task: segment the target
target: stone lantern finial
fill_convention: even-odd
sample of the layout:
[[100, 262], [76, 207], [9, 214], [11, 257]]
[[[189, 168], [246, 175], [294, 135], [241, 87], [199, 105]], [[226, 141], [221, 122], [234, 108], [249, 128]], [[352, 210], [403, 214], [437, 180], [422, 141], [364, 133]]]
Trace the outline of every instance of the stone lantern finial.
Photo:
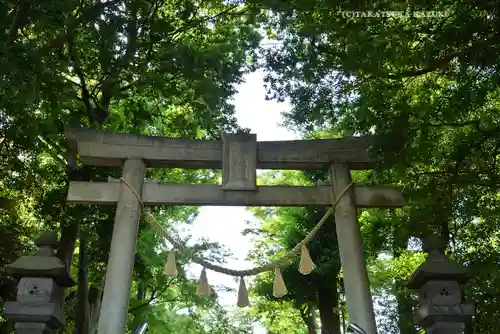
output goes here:
[[57, 233], [50, 231], [43, 231], [40, 235], [35, 241], [35, 245], [39, 247], [44, 246], [54, 246], [54, 249], [59, 243]]
[[444, 254], [445, 250], [446, 250], [446, 246], [442, 238], [436, 235], [432, 235], [424, 239], [423, 244], [423, 251], [427, 253], [436, 252]]
[[49, 231], [45, 231], [40, 234], [40, 236], [35, 241], [35, 245], [39, 247], [40, 248], [36, 255], [38, 256], [42, 256], [49, 257], [54, 255], [54, 248], [56, 248], [59, 243], [58, 241], [57, 234], [54, 232]]

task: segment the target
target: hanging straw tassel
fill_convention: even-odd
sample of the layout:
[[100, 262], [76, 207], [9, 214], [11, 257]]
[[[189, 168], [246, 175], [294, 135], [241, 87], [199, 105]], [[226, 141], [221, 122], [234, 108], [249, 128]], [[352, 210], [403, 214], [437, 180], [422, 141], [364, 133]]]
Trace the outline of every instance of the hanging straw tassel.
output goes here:
[[277, 298], [280, 298], [284, 296], [288, 293], [288, 291], [286, 287], [279, 267], [275, 268], [275, 277], [273, 289], [273, 296]]
[[207, 269], [203, 268], [200, 276], [199, 283], [197, 290], [197, 295], [206, 297], [210, 296], [211, 289], [207, 279], [206, 270]]
[[301, 254], [299, 266], [299, 272], [304, 275], [310, 274], [314, 269], [315, 265], [313, 263], [306, 245], [302, 245], [301, 250]]
[[168, 255], [167, 262], [164, 268], [164, 274], [167, 276], [177, 276], [178, 274], [177, 268], [176, 266], [175, 251], [173, 250], [171, 250]]
[[240, 307], [246, 307], [250, 305], [250, 303], [247, 289], [245, 283], [243, 276], [242, 278], [241, 276], [240, 281], [238, 293], [238, 297], [237, 306]]

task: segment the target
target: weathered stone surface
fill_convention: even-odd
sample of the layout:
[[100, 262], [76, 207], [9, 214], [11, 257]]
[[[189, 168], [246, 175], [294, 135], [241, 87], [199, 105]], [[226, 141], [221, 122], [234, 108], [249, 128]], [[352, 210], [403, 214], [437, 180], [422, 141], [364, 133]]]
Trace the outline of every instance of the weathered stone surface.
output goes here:
[[57, 333], [57, 329], [52, 328], [47, 325], [48, 324], [40, 323], [24, 323], [20, 322], [15, 324], [16, 332], [18, 334], [55, 334]]
[[252, 134], [223, 134], [223, 157], [222, 180], [222, 190], [245, 191], [254, 191], [257, 189], [256, 182], [256, 167], [257, 158], [256, 135]]
[[36, 241], [35, 239], [35, 243], [38, 247], [47, 246], [51, 246], [52, 248], [56, 248], [59, 243], [57, 235], [57, 233], [50, 231], [45, 231], [40, 234], [40, 235]]
[[[222, 141], [207, 140], [188, 140], [163, 137], [108, 132], [82, 128], [74, 129], [66, 128], [65, 133], [67, 138], [70, 142], [70, 147], [77, 149], [84, 164], [113, 167], [122, 166], [126, 158], [130, 157], [143, 159], [149, 168], [193, 168], [218, 169], [222, 168], [223, 154], [223, 146]], [[304, 170], [327, 169], [332, 161], [348, 163], [350, 169], [372, 169], [375, 165], [376, 159], [367, 152], [373, 143], [373, 137], [357, 137], [355, 138], [287, 141], [257, 142], [256, 163], [257, 169], [281, 169]]]
[[461, 323], [439, 322], [427, 328], [426, 333], [429, 334], [460, 334], [464, 333], [465, 327], [466, 326], [462, 323]]
[[57, 303], [40, 304], [28, 302], [12, 302], [10, 301], [5, 303], [4, 309], [5, 307], [4, 316], [17, 322], [22, 322], [43, 323], [52, 328], [62, 328], [65, 324], [65, 318], [60, 305]]
[[349, 321], [359, 326], [368, 333], [372, 333], [376, 334], [377, 330], [370, 287], [364, 255], [363, 244], [357, 210], [360, 200], [359, 196], [356, 191], [358, 188], [350, 186], [352, 183], [351, 173], [347, 165], [340, 163], [333, 163], [329, 171], [331, 185], [329, 186], [333, 195], [331, 199], [331, 206], [337, 198], [338, 200], [334, 210], [335, 220], [335, 225], [338, 243], [338, 248], [343, 274], [343, 280], [349, 317]]
[[53, 279], [60, 287], [70, 287], [75, 285], [75, 283], [69, 275], [63, 262], [53, 254], [53, 249], [58, 243], [57, 234], [50, 232], [43, 232], [35, 242], [35, 244], [40, 248], [35, 256], [23, 256], [11, 264], [5, 266], [5, 271], [17, 278], [28, 277], [44, 277]]
[[24, 277], [46, 277], [54, 279], [60, 287], [70, 287], [75, 285], [75, 283], [68, 274], [65, 266], [60, 259], [53, 257], [24, 256], [9, 265], [5, 265], [5, 271], [17, 278]]
[[447, 306], [460, 304], [462, 298], [461, 294], [460, 285], [455, 281], [430, 280], [425, 283], [419, 290], [420, 303], [425, 303], [429, 302], [434, 305]]
[[41, 277], [37, 277], [29, 278], [24, 277], [19, 281], [17, 295], [17, 302], [26, 302], [47, 303], [56, 302], [57, 293], [59, 288], [59, 286], [55, 284], [54, 280], [50, 278]]
[[[198, 185], [145, 183], [143, 187], [142, 196], [143, 202], [147, 205], [159, 205], [163, 204], [182, 205], [245, 206], [331, 206], [334, 200], [330, 186], [310, 187], [278, 186], [259, 186], [255, 192], [223, 191], [218, 185], [202, 184]], [[107, 182], [70, 182], [68, 194], [68, 202], [82, 204], [117, 204], [120, 187], [119, 181]], [[373, 207], [392, 208], [403, 206], [404, 200], [400, 190], [392, 187], [355, 185], [354, 190], [357, 207], [369, 208]]]
[[470, 321], [475, 312], [474, 306], [470, 304], [460, 304], [443, 306], [428, 304], [421, 304], [416, 313], [414, 318], [414, 322], [419, 325], [425, 327], [429, 327], [438, 322], [445, 323], [465, 323]]
[[466, 323], [470, 322], [475, 311], [473, 305], [462, 302], [462, 293], [459, 286], [470, 278], [471, 272], [465, 267], [450, 261], [445, 254], [445, 245], [439, 237], [435, 236], [431, 236], [424, 241], [423, 249], [428, 253], [428, 257], [424, 263], [416, 270], [408, 282], [408, 287], [419, 290], [420, 305], [414, 318], [416, 323], [426, 329], [426, 334], [443, 334], [462, 333]]
[[15, 277], [20, 278], [17, 291], [16, 301], [9, 301], [4, 304], [4, 316], [9, 319], [15, 321], [17, 333], [33, 334], [38, 333], [55, 333], [57, 329], [65, 326], [65, 318], [62, 308], [64, 296], [63, 287], [69, 287], [75, 284], [67, 272], [65, 266], [59, 258], [55, 257], [53, 248], [58, 245], [57, 234], [50, 232], [43, 232], [34, 243], [40, 248], [35, 256], [24, 256], [6, 267], [6, 271]]
[[[119, 185], [118, 199], [108, 262], [98, 325], [98, 334], [121, 334], [126, 333], [126, 326], [131, 284], [136, 251], [136, 246], [141, 210], [141, 204], [137, 196], [141, 196], [146, 168], [144, 162], [140, 159], [128, 159], [123, 168], [122, 177], [131, 187], [124, 183], [109, 183], [108, 185]], [[135, 188], [135, 192], [130, 189]]]

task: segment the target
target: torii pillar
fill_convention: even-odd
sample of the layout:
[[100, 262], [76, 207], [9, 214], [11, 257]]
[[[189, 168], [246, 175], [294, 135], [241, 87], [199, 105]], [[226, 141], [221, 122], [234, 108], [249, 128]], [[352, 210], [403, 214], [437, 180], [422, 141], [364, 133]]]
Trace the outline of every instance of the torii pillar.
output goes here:
[[[98, 326], [98, 333], [126, 333], [126, 322], [135, 256], [138, 231], [141, 212], [141, 205], [138, 198], [128, 186], [122, 183], [120, 186], [118, 203], [115, 217], [105, 282]], [[145, 162], [139, 158], [128, 158], [124, 164], [122, 176], [137, 192], [141, 197], [145, 174]]]
[[[369, 334], [376, 334], [377, 330], [369, 281], [364, 256], [364, 249], [358, 217], [354, 191], [350, 188], [339, 200], [335, 208], [335, 221], [338, 243], [339, 253], [341, 262], [347, 307], [349, 316], [349, 322], [358, 325]], [[350, 170], [346, 164], [338, 163], [333, 163], [329, 171], [330, 179], [335, 197], [341, 196], [341, 192], [352, 182]]]

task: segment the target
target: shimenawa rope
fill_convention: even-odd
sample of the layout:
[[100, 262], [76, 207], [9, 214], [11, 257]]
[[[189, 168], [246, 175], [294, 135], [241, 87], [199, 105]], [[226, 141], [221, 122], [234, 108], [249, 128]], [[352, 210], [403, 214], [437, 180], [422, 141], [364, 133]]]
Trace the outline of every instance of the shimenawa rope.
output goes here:
[[[319, 230], [333, 212], [335, 207], [343, 196], [353, 184], [352, 181], [339, 195], [334, 202], [331, 208], [330, 207], [322, 218], [310, 231], [303, 240], [299, 242], [296, 246], [279, 259], [268, 263], [264, 265], [250, 269], [242, 270], [236, 270], [217, 265], [209, 262], [198, 256], [194, 255], [191, 256], [192, 261], [203, 266], [203, 267], [222, 274], [239, 277], [251, 276], [285, 266], [293, 258], [298, 255], [304, 245], [308, 244], [315, 236]], [[152, 228], [159, 233], [177, 249], [183, 252], [189, 253], [189, 248], [187, 247], [181, 242], [172, 237], [167, 233], [166, 229], [159, 225], [156, 219], [145, 205], [141, 197], [132, 185], [122, 177], [120, 179], [134, 194], [140, 203], [143, 210], [146, 214], [146, 221], [151, 224]]]

